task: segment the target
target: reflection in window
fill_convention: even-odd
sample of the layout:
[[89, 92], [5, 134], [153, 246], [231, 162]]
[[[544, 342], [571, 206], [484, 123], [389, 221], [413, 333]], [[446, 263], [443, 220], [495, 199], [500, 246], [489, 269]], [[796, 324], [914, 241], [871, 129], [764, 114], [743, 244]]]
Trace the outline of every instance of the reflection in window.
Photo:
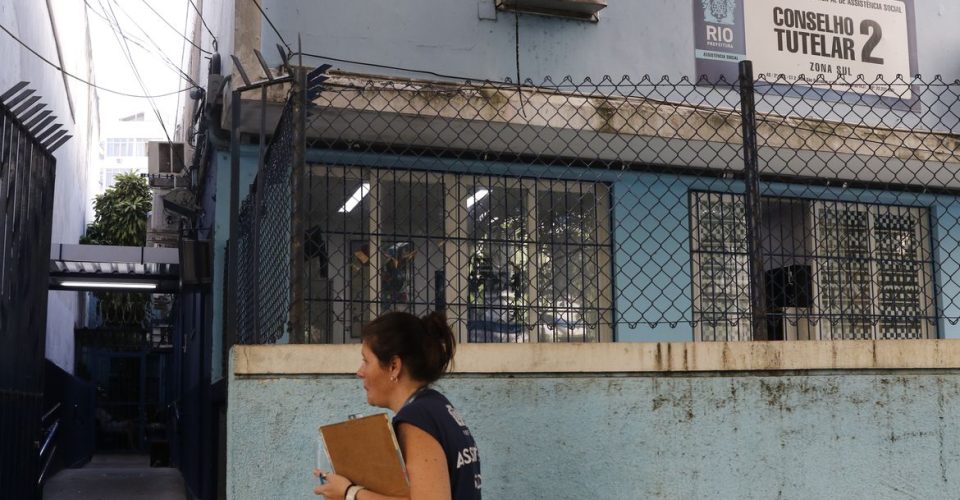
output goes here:
[[[537, 200], [537, 226], [538, 242], [536, 246], [538, 306], [539, 314], [538, 322], [540, 341], [595, 341], [602, 311], [600, 290], [598, 277], [601, 273], [602, 247], [598, 239], [599, 221], [596, 210], [597, 202], [594, 192], [560, 190], [539, 190]], [[602, 265], [610, 265], [606, 260]]]
[[438, 302], [437, 289], [444, 290], [444, 240], [445, 196], [442, 178], [434, 174], [418, 173], [399, 175], [385, 173], [379, 177], [377, 184], [379, 191], [377, 198], [381, 223], [379, 251], [379, 292], [381, 312], [400, 310], [422, 315], [433, 309]]

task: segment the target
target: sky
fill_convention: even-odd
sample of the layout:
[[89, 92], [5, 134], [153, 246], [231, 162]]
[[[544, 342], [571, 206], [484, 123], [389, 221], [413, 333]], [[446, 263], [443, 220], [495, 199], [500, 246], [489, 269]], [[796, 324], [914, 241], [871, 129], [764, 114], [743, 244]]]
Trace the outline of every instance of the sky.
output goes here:
[[[183, 33], [188, 30], [192, 31], [192, 20], [188, 20], [189, 14], [194, 12], [189, 0], [86, 0], [93, 47], [95, 75], [97, 85], [137, 95], [163, 94], [190, 86], [177, 72], [176, 66], [186, 67], [190, 47], [184, 39]], [[151, 100], [124, 97], [99, 91], [101, 123], [141, 111], [152, 114]], [[183, 106], [184, 99], [189, 99], [188, 91], [169, 97], [153, 99], [168, 134], [173, 138], [178, 124], [178, 108]], [[128, 47], [133, 66], [124, 52]], [[139, 72], [143, 87], [138, 80], [134, 68]]]

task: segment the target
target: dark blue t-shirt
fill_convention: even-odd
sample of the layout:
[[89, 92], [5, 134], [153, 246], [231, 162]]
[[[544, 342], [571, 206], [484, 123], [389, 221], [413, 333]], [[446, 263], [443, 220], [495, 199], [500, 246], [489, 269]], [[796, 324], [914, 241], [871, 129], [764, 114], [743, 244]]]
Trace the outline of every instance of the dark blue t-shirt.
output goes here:
[[400, 409], [393, 419], [393, 424], [396, 429], [400, 423], [408, 423], [426, 432], [439, 442], [446, 456], [453, 500], [481, 500], [481, 478], [479, 457], [475, 441], [460, 414], [442, 394], [432, 389], [424, 389], [415, 395], [413, 399]]

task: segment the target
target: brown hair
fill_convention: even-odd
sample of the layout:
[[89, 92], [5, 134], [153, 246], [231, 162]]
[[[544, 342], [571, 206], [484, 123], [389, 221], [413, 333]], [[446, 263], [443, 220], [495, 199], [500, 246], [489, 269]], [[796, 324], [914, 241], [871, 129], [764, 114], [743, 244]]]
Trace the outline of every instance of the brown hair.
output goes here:
[[389, 312], [375, 319], [364, 326], [361, 333], [362, 340], [376, 356], [382, 365], [387, 365], [394, 356], [400, 357], [410, 376], [416, 380], [432, 383], [440, 378], [450, 367], [455, 351], [455, 337], [443, 313], [433, 312], [421, 318], [405, 312]]

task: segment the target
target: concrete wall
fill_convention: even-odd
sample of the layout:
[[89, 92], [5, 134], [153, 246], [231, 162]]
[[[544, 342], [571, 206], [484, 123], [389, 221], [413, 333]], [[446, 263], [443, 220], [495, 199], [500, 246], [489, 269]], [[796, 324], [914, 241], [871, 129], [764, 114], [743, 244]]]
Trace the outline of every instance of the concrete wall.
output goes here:
[[[22, 80], [28, 82], [57, 120], [73, 137], [54, 153], [57, 163], [52, 234], [52, 243], [77, 243], [85, 227], [87, 168], [92, 159], [91, 149], [98, 141], [99, 121], [95, 91], [85, 84], [64, 77], [60, 72], [35, 56], [5, 33], [0, 33], [0, 51], [3, 55], [3, 70], [0, 74], [0, 93]], [[68, 72], [88, 80], [92, 79], [91, 55], [84, 4], [65, 0], [14, 0], [0, 3], [0, 23], [31, 48], [49, 60], [62, 65]], [[50, 292], [48, 301], [46, 357], [71, 374], [74, 361], [73, 329], [80, 316], [76, 292]]]
[[[460, 346], [457, 372], [438, 384], [468, 421], [480, 449], [485, 497], [500, 498], [950, 498], [960, 486], [960, 432], [951, 422], [960, 412], [960, 345], [953, 341], [885, 342], [520, 345], [506, 346]], [[360, 382], [351, 374], [360, 360], [357, 346], [260, 346], [239, 348], [233, 352], [229, 391], [227, 494], [232, 499], [311, 498], [318, 426], [357, 413], [371, 414], [381, 410], [366, 406]]]

